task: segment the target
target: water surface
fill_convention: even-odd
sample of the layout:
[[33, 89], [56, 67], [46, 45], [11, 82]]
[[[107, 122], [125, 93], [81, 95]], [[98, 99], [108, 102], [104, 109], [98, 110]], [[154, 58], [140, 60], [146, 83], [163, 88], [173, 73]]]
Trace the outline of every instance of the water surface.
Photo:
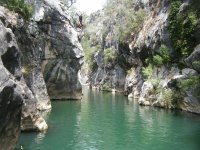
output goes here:
[[24, 150], [200, 150], [200, 116], [179, 111], [175, 111], [160, 109], [159, 108], [145, 107], [138, 106], [136, 102], [128, 100], [125, 96], [117, 94], [113, 95], [110, 93], [105, 93], [86, 90], [84, 93], [84, 97], [82, 101], [64, 101], [52, 102], [52, 106], [53, 108], [47, 119], [49, 129], [47, 133], [22, 133], [18, 148], [22, 146]]

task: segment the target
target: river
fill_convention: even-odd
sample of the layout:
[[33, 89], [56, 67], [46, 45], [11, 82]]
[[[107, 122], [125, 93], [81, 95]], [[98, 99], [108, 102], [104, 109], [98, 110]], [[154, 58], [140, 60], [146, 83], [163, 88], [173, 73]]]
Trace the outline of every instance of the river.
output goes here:
[[23, 148], [23, 150], [170, 150], [200, 150], [200, 116], [185, 112], [149, 107], [145, 107], [139, 106], [136, 102], [128, 100], [125, 96], [118, 94], [114, 94], [106, 92], [100, 92], [85, 90], [83, 98], [81, 101], [52, 101], [52, 112], [47, 116], [47, 121], [49, 128], [46, 133], [37, 133], [33, 132], [29, 133], [22, 133], [17, 150]]

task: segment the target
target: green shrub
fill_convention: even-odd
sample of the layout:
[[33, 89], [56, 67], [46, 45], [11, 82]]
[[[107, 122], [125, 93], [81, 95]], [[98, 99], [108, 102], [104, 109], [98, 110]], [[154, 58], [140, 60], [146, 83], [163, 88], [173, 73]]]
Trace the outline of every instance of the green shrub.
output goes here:
[[189, 55], [193, 50], [195, 46], [195, 37], [192, 35], [194, 34], [198, 19], [197, 15], [197, 11], [195, 9], [191, 9], [191, 4], [188, 9], [188, 10], [183, 13], [179, 13], [179, 11], [181, 4], [181, 0], [171, 0], [171, 7], [169, 15], [169, 25], [168, 29], [170, 34], [170, 37], [172, 41], [173, 46], [177, 53], [180, 58], [189, 56]]
[[117, 52], [116, 54], [115, 49], [112, 48], [108, 48], [104, 50], [104, 61], [106, 64], [109, 63], [115, 62], [117, 58]]
[[182, 87], [186, 89], [190, 89], [190, 88], [199, 83], [200, 79], [200, 77], [196, 76], [194, 77], [192, 76], [188, 79], [182, 80], [181, 83]]
[[156, 79], [148, 79], [148, 83], [149, 81], [153, 86], [152, 92], [151, 90], [150, 93], [154, 95], [155, 95], [161, 92], [160, 83], [160, 79], [158, 78], [154, 78]]
[[113, 24], [112, 29], [115, 34], [114, 40], [115, 39], [119, 41], [124, 43], [127, 42], [132, 38], [133, 34], [138, 32], [141, 28], [146, 17], [147, 17], [147, 13], [144, 9], [140, 9], [137, 11], [136, 12], [133, 6], [135, 2], [136, 3], [135, 1], [127, 0], [120, 1], [116, 0], [108, 0], [107, 5], [106, 5], [104, 10], [105, 12], [105, 16], [109, 16], [104, 21], [105, 23], [103, 27], [104, 29], [102, 30], [106, 31], [111, 27], [109, 26]]
[[[126, 15], [125, 21], [123, 21], [123, 25], [119, 26], [118, 25], [117, 31], [119, 36], [118, 38], [120, 42], [123, 42], [128, 39], [131, 38], [131, 34], [134, 33], [138, 32], [138, 31], [143, 25], [143, 23], [147, 15], [145, 10], [141, 9], [137, 11], [133, 14], [129, 12], [128, 12], [124, 15]], [[128, 11], [127, 9], [126, 11]]]
[[146, 59], [145, 58], [145, 63], [148, 64], [152, 64], [153, 67], [159, 67], [163, 65], [164, 64], [169, 64], [167, 63], [171, 62], [171, 57], [169, 53], [169, 51], [166, 45], [162, 44], [160, 47], [160, 53], [153, 56], [151, 56]]
[[100, 49], [101, 51], [101, 46], [99, 45], [95, 46], [91, 46], [90, 41], [87, 39], [83, 39], [81, 43], [84, 51], [85, 57], [84, 56], [85, 60], [85, 64], [86, 62], [88, 66], [88, 70], [91, 71], [94, 69], [96, 63], [94, 57], [95, 53], [97, 53]]
[[166, 63], [171, 61], [171, 57], [169, 53], [169, 51], [166, 45], [162, 44], [161, 44], [160, 48], [160, 52], [163, 59], [163, 62]]
[[175, 101], [174, 92], [170, 89], [165, 89], [163, 92], [163, 99], [165, 106], [165, 107], [169, 108], [173, 107], [174, 103], [175, 105]]
[[147, 79], [151, 78], [153, 74], [154, 68], [152, 64], [150, 64], [146, 67], [143, 67], [142, 69], [142, 73], [144, 78]]
[[166, 108], [176, 108], [177, 106], [183, 98], [183, 97], [180, 91], [175, 91], [171, 89], [164, 89], [162, 95], [163, 93], [163, 97], [162, 97]]
[[150, 81], [152, 84], [156, 89], [159, 88], [160, 80], [161, 79], [158, 78], [154, 79], [147, 80]]
[[153, 62], [155, 66], [160, 67], [162, 64], [163, 66], [164, 60], [160, 55], [156, 55], [154, 56], [153, 57]]
[[195, 67], [195, 70], [200, 71], [200, 61], [194, 61], [193, 64], [194, 69]]
[[159, 56], [158, 54], [154, 56], [153, 57], [153, 64], [158, 67], [160, 67], [162, 65], [167, 63], [171, 61], [171, 58], [169, 54], [169, 51], [166, 45], [162, 44], [160, 47], [160, 52]]
[[106, 91], [112, 91], [111, 85], [109, 83], [105, 83], [101, 86], [101, 90]]
[[19, 14], [25, 19], [27, 20], [32, 16], [33, 10], [32, 6], [24, 2], [26, 1], [22, 0], [4, 0], [2, 1], [5, 5], [6, 3], [6, 5], [10, 10], [14, 11]]

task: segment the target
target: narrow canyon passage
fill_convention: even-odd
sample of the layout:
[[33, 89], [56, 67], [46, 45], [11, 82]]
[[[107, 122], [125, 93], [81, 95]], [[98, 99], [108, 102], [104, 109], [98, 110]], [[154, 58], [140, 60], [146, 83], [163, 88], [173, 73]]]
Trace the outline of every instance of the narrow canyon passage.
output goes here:
[[0, 150], [107, 150], [200, 150], [200, 32], [200, 9], [199, 0], [63, 0], [0, 0]]

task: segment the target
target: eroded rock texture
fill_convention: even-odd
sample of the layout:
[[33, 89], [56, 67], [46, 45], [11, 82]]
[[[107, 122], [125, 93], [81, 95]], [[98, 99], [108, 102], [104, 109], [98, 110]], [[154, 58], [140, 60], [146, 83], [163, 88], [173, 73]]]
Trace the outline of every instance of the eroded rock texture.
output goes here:
[[[139, 29], [131, 33], [131, 38], [121, 43], [114, 37], [118, 34], [113, 28], [118, 25], [115, 21], [115, 19], [109, 19], [104, 16], [104, 10], [92, 14], [89, 19], [89, 26], [88, 30], [89, 34], [96, 33], [89, 40], [93, 42], [90, 47], [101, 45], [98, 50], [94, 55], [94, 70], [87, 72], [83, 67], [81, 74], [82, 80], [84, 84], [88, 84], [101, 90], [106, 89], [118, 91], [122, 91], [138, 101], [142, 105], [154, 106], [168, 108], [175, 108], [184, 110], [195, 113], [200, 113], [199, 86], [199, 38], [199, 14], [195, 16], [195, 25], [190, 29], [195, 31], [190, 38], [184, 37], [185, 43], [193, 43], [194, 48], [188, 49], [190, 55], [184, 58], [184, 52], [180, 53], [175, 46], [173, 39], [176, 35], [171, 32], [170, 28], [175, 28], [179, 29], [179, 25], [175, 27], [169, 23], [179, 19], [170, 20], [169, 14], [172, 8], [173, 1], [165, 0], [137, 0], [132, 4], [135, 12], [143, 9], [147, 14], [146, 18]], [[180, 6], [176, 6], [178, 16], [183, 19], [178, 24], [185, 26], [189, 26], [187, 13], [191, 11], [195, 15], [195, 11], [199, 11], [199, 7], [197, 5], [198, 1], [191, 1], [179, 1]], [[116, 55], [116, 59], [105, 63], [106, 49], [111, 47]], [[168, 62], [164, 61], [160, 64], [155, 64], [164, 57], [162, 51], [163, 46], [170, 59]], [[120, 13], [119, 11], [115, 18], [120, 17]], [[194, 85], [189, 87], [189, 83]], [[180, 37], [176, 42], [180, 41]], [[182, 32], [188, 31], [186, 29]], [[185, 86], [184, 83], [188, 83]]]
[[0, 94], [0, 145], [2, 150], [13, 150], [19, 138], [20, 132], [21, 131], [20, 128], [21, 112], [22, 102], [23, 99], [21, 93], [21, 89], [14, 84], [12, 86], [12, 84], [4, 87]]
[[[178, 60], [175, 48], [173, 47], [168, 27], [169, 27], [169, 15], [171, 2], [166, 0], [161, 1], [157, 0], [158, 1], [147, 2], [143, 1], [143, 2], [149, 11], [150, 15], [144, 23], [143, 27], [139, 33], [135, 38], [129, 45], [132, 51], [138, 54], [143, 63], [146, 58], [152, 55], [153, 56], [158, 53], [160, 53], [160, 46], [162, 42], [167, 46], [168, 52], [171, 55], [174, 62], [174, 66], [169, 64], [163, 64], [162, 66], [154, 68], [151, 76], [141, 85], [139, 89], [134, 88], [130, 95], [135, 95], [132, 97], [138, 98], [140, 105], [148, 105], [160, 107], [171, 108], [176, 108], [184, 110], [195, 113], [200, 113], [200, 101], [198, 95], [199, 83], [193, 83], [193, 86], [188, 88], [183, 83], [187, 81], [194, 82], [194, 78], [198, 80], [199, 74], [198, 75], [199, 69], [198, 65], [199, 57], [199, 38], [197, 35], [199, 32], [199, 22], [196, 27], [194, 39], [197, 45], [193, 52], [184, 60], [185, 66], [181, 68], [176, 64], [180, 64], [181, 60]], [[187, 11], [189, 5], [193, 5], [191, 1], [185, 1], [180, 5], [179, 12], [181, 14]], [[184, 21], [188, 21], [184, 19], [183, 23], [184, 25]]]
[[[24, 23], [22, 19], [19, 19], [19, 18], [18, 14], [16, 14], [3, 7], [0, 7], [0, 9], [1, 15], [0, 13], [1, 20], [5, 23], [2, 23], [2, 35], [1, 33], [2, 41], [1, 48], [3, 52], [1, 57], [3, 64], [4, 67], [15, 77], [15, 80], [19, 82], [19, 83], [22, 87], [22, 91], [24, 99], [23, 98], [24, 103], [22, 109], [22, 114], [21, 119], [22, 117], [21, 129], [24, 130], [33, 130], [37, 131], [46, 130], [48, 127], [44, 119], [40, 122], [43, 126], [44, 127], [39, 127], [37, 120], [40, 116], [39, 114], [39, 110], [44, 110], [49, 109], [51, 108], [50, 101], [47, 94], [44, 82], [44, 80], [38, 80], [40, 77], [41, 79], [40, 75], [36, 74], [33, 78], [33, 75], [30, 83], [28, 79], [27, 81], [28, 74], [34, 74], [31, 70], [27, 70], [23, 71], [25, 67], [22, 67], [21, 59], [24, 61], [24, 57], [23, 48], [19, 40], [18, 33], [17, 35], [18, 30], [24, 27]], [[26, 55], [26, 60], [27, 58], [30, 62], [26, 62], [26, 65], [31, 65], [31, 61], [33, 59], [32, 55]], [[4, 82], [3, 76], [4, 78], [3, 72], [1, 72], [1, 80], [3, 80]], [[29, 120], [29, 124], [28, 126], [26, 122], [27, 118], [32, 118]], [[46, 96], [43, 100], [42, 94]], [[45, 99], [46, 103], [44, 105], [44, 101]], [[21, 32], [21, 35], [23, 35], [23, 32]], [[33, 79], [37, 79], [36, 81]], [[24, 43], [26, 42], [25, 40]], [[28, 49], [27, 52], [28, 54]], [[25, 76], [25, 81], [24, 79]]]
[[[91, 15], [87, 21], [88, 27], [85, 32], [86, 32], [86, 34], [90, 35], [90, 40], [93, 41], [90, 46], [93, 47], [97, 46], [96, 47], [96, 51], [98, 51], [94, 54], [94, 58], [91, 60], [95, 63], [94, 64], [91, 68], [91, 66], [87, 67], [86, 65], [86, 68], [89, 68], [89, 72], [85, 71], [88, 70], [84, 68], [85, 66], [82, 68], [80, 76], [83, 84], [88, 84], [92, 87], [101, 90], [121, 92], [125, 92], [125, 83], [126, 79], [127, 71], [134, 64], [138, 65], [138, 62], [133, 59], [134, 56], [130, 51], [128, 44], [120, 44], [120, 42], [115, 38], [116, 32], [115, 34], [114, 28], [115, 24], [113, 19], [110, 23], [110, 21], [106, 20], [106, 17], [109, 17], [104, 14], [103, 10], [96, 12], [92, 14]], [[113, 59], [109, 59], [109, 60], [106, 59], [107, 55], [110, 55], [107, 53], [112, 53]], [[89, 50], [85, 49], [85, 50], [87, 54]]]
[[[33, 68], [36, 68], [33, 66], [39, 66], [41, 67], [36, 67], [37, 69], [33, 69], [32, 78], [30, 79], [34, 82], [40, 82], [42, 80], [41, 69], [43, 70], [44, 77], [49, 95], [51, 99], [80, 99], [82, 96], [82, 88], [79, 82], [78, 77], [78, 72], [81, 66], [82, 62], [83, 55], [82, 48], [78, 40], [78, 34], [76, 30], [71, 22], [72, 21], [65, 8], [61, 5], [60, 1], [55, 1], [48, 0], [44, 1], [28, 1], [33, 5], [35, 9], [34, 14], [32, 19], [29, 23], [26, 30], [24, 36], [28, 32], [28, 37], [19, 37], [19, 40], [21, 40], [22, 46], [25, 54], [29, 56], [29, 59], [32, 53], [32, 60], [31, 60]], [[24, 64], [31, 61], [28, 59], [25, 55]], [[35, 91], [43, 87], [37, 88], [32, 87]], [[26, 46], [22, 43], [26, 40]], [[38, 73], [40, 77], [35, 78]], [[45, 101], [45, 94], [41, 94], [43, 95]], [[28, 54], [25, 53], [29, 50]], [[42, 63], [44, 65], [39, 65]], [[34, 85], [33, 83], [29, 85]], [[20, 39], [23, 38], [23, 40]]]
[[1, 20], [0, 21], [0, 46], [1, 44], [0, 51], [0, 105], [0, 148], [4, 150], [13, 150], [19, 138], [20, 132], [20, 127], [21, 113], [23, 101], [26, 99], [26, 86], [24, 82], [19, 82], [24, 79], [22, 79], [22, 75], [20, 69], [20, 53], [14, 37], [14, 35], [10, 29], [5, 27]]
[[47, 130], [48, 126], [42, 116], [42, 112], [52, 109], [51, 108], [50, 98], [55, 99], [80, 99], [82, 96], [82, 91], [81, 86], [78, 80], [78, 71], [81, 67], [83, 55], [81, 46], [78, 40], [78, 34], [71, 22], [71, 19], [66, 10], [59, 1], [46, 0], [44, 1], [37, 1], [27, 0], [26, 2], [32, 5], [34, 10], [33, 17], [28, 21], [23, 20], [18, 14], [10, 11], [0, 5], [0, 89], [0, 149], [13, 149], [19, 137], [20, 129], [24, 131], [42, 131]]

